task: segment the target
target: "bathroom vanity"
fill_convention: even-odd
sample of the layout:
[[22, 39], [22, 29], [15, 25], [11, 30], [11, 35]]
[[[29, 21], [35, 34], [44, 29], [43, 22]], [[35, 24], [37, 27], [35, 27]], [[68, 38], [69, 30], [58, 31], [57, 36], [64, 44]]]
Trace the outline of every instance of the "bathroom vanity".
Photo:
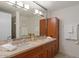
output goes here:
[[[45, 42], [44, 41], [42, 45], [40, 42], [40, 46], [39, 44], [38, 46], [27, 51], [27, 50], [21, 53], [16, 55], [17, 56], [12, 56], [15, 58], [41, 58], [54, 57], [56, 55], [55, 46], [55, 41], [51, 40], [52, 41]], [[38, 43], [39, 43], [38, 41], [37, 45]]]
[[[11, 58], [9, 57], [14, 58], [40, 58], [53, 57], [56, 55], [56, 48], [55, 50], [56, 43], [55, 45], [56, 41], [56, 38], [42, 38], [44, 39], [40, 38], [42, 39], [39, 38], [39, 39], [32, 41], [25, 42], [26, 40], [27, 39], [21, 39], [22, 41], [19, 40], [13, 41], [13, 44], [17, 46], [17, 48], [15, 50], [11, 51], [7, 51], [3, 49], [0, 47], [0, 57], [6, 58], [4, 57]], [[20, 42], [20, 46], [19, 44]], [[24, 42], [23, 42], [23, 41], [24, 41]]]

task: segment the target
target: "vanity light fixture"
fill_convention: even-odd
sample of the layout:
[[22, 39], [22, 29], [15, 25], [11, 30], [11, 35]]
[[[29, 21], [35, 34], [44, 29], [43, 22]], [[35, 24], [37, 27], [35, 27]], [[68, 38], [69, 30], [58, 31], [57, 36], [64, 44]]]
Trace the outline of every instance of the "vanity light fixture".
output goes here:
[[38, 14], [39, 12], [38, 8], [37, 10], [36, 8], [34, 14]]
[[43, 14], [40, 10], [39, 13], [40, 15], [44, 15]]
[[8, 1], [11, 3], [15, 4], [16, 1]]
[[28, 4], [26, 4], [28, 5], [24, 4], [24, 8], [29, 9], [30, 8]]
[[23, 3], [21, 2], [17, 2], [17, 4], [20, 8], [23, 7]]
[[[29, 8], [30, 10], [29, 4], [24, 4], [23, 2], [19, 1], [9, 1], [7, 2], [9, 5], [13, 5], [17, 8], [21, 8], [25, 10], [26, 12]], [[43, 15], [43, 13], [37, 9], [34, 9], [34, 14]]]
[[7, 2], [6, 3], [10, 5], [15, 5], [13, 3]]
[[15, 1], [10, 1], [6, 2], [7, 4], [11, 5], [15, 5]]
[[43, 13], [37, 9], [35, 9], [35, 13], [34, 14], [44, 15], [43, 14]]
[[18, 8], [24, 8], [22, 9], [26, 10], [30, 8], [28, 4], [25, 4], [20, 1], [9, 1], [7, 2], [9, 5], [13, 5]]

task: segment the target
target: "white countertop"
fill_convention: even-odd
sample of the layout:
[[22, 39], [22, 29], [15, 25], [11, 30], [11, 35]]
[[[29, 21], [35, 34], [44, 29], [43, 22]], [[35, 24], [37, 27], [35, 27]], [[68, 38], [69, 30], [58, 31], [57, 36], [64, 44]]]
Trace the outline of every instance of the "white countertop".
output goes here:
[[21, 53], [25, 51], [27, 51], [39, 46], [52, 41], [57, 40], [54, 38], [49, 39], [51, 38], [49, 38], [47, 38], [42, 40], [40, 39], [41, 40], [29, 41], [19, 46], [17, 46], [17, 49], [13, 51], [6, 51], [4, 48], [3, 50], [0, 46], [0, 58], [4, 58], [9, 57], [7, 58], [11, 57], [16, 56], [16, 55]]

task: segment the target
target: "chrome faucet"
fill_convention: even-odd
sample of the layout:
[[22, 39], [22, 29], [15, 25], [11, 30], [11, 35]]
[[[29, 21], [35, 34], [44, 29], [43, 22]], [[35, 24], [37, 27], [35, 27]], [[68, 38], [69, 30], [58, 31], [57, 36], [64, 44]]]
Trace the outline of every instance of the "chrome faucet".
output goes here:
[[8, 36], [7, 39], [11, 39], [11, 36]]
[[11, 42], [11, 36], [8, 36], [7, 39], [8, 43]]

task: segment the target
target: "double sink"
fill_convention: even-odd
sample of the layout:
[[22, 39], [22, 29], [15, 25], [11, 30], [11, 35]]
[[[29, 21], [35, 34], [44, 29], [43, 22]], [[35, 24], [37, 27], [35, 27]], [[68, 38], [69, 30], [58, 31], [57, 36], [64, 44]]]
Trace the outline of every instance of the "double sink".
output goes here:
[[[37, 36], [36, 40], [31, 40], [29, 38], [26, 38], [26, 39], [17, 39], [13, 41], [10, 41], [10, 44], [12, 44], [13, 46], [16, 46], [16, 50], [18, 48], [26, 46], [27, 48], [33, 47], [35, 45], [39, 44], [39, 43], [43, 43], [44, 41], [46, 41], [45, 39], [47, 39], [45, 37], [40, 37], [38, 38]], [[4, 43], [7, 44], [7, 42]], [[39, 43], [36, 43], [36, 42], [39, 42]], [[48, 41], [48, 40], [47, 41]]]

